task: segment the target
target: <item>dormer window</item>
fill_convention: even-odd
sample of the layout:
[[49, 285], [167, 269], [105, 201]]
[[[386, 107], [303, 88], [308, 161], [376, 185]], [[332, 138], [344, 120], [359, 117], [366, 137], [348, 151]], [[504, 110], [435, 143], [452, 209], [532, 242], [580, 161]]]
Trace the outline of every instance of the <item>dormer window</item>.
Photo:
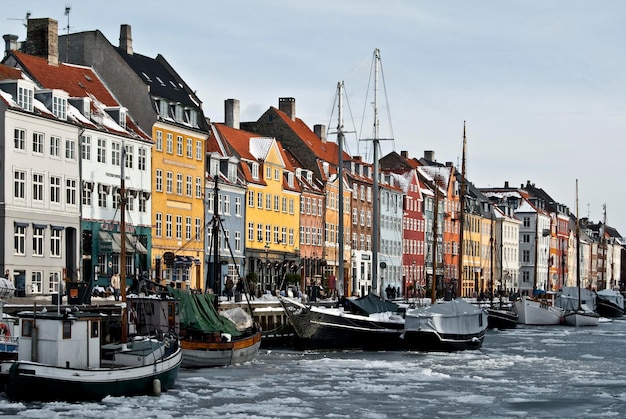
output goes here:
[[31, 87], [22, 86], [22, 85], [18, 83], [18, 90], [17, 99], [18, 105], [28, 112], [32, 112], [33, 110], [34, 89]]
[[174, 116], [176, 121], [180, 122], [184, 122], [184, 116], [183, 107], [179, 104], [175, 104], [174, 107], [174, 111], [175, 115]]
[[312, 171], [307, 171], [307, 173], [306, 177], [309, 184], [312, 184], [312, 179], [313, 175]]
[[157, 99], [156, 98], [155, 103], [158, 113], [160, 117], [164, 118], [168, 117], [169, 113], [169, 103], [167, 100], [163, 99]]
[[300, 168], [296, 168], [296, 177], [299, 178], [300, 178], [302, 173], [302, 169]]
[[228, 166], [228, 178], [230, 182], [235, 183], [237, 179], [237, 172], [236, 165], [232, 163], [229, 163]]
[[52, 102], [52, 112], [58, 119], [65, 120], [67, 119], [67, 98], [61, 97], [53, 93]]
[[185, 121], [189, 124], [194, 127], [197, 127], [197, 114], [196, 110], [189, 108], [185, 108], [184, 113], [185, 111]]
[[119, 116], [119, 124], [122, 128], [126, 129], [126, 120], [127, 114], [125, 109], [120, 109]]
[[289, 172], [287, 178], [289, 188], [294, 186], [294, 174], [290, 172]]
[[254, 179], [259, 179], [259, 164], [255, 162], [253, 162], [251, 167], [252, 177]]

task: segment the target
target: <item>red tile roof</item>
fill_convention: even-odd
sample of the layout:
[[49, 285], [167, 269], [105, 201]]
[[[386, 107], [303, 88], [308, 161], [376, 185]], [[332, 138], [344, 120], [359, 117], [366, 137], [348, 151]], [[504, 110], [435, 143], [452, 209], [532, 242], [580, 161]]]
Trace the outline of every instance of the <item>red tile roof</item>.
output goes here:
[[15, 80], [22, 79], [22, 74], [20, 70], [16, 68], [4, 65], [5, 64], [0, 64], [0, 80]]
[[120, 106], [111, 93], [93, 70], [88, 67], [62, 63], [56, 65], [50, 65], [47, 60], [41, 57], [34, 56], [17, 51], [10, 51], [21, 65], [26, 73], [30, 74], [43, 88], [54, 89], [61, 89], [65, 91], [72, 97], [80, 98], [92, 95], [99, 101], [105, 105], [111, 107]]

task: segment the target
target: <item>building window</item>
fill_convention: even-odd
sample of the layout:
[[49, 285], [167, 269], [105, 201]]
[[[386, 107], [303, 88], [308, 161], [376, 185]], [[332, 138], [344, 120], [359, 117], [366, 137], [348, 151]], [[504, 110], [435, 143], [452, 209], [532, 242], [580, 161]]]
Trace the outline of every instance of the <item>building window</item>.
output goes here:
[[200, 218], [196, 218], [195, 221], [195, 240], [198, 241], [202, 240], [202, 219]]
[[266, 194], [266, 200], [265, 198], [266, 203], [265, 205], [265, 209], [269, 211], [270, 209], [271, 211], [272, 199], [272, 195], [270, 194]]
[[237, 231], [235, 233], [235, 250], [236, 252], [240, 252], [241, 250], [241, 232]]
[[156, 132], [156, 150], [158, 151], [162, 151], [163, 149], [163, 135], [162, 131], [158, 130]]
[[76, 160], [76, 143], [75, 141], [70, 139], [66, 139], [65, 144], [65, 158], [69, 160]]
[[265, 226], [265, 241], [266, 243], [270, 243], [271, 241], [271, 233], [272, 233], [271, 229], [271, 225], [267, 224]]
[[98, 138], [97, 153], [97, 162], [100, 163], [106, 164], [106, 139], [100, 138]]
[[235, 214], [238, 218], [239, 217], [243, 214], [242, 213], [241, 197], [235, 197]]
[[112, 142], [111, 147], [112, 154], [111, 155], [111, 164], [115, 166], [121, 166], [121, 144], [117, 142]]
[[179, 156], [183, 156], [183, 137], [181, 136], [177, 136], [177, 155]]
[[254, 223], [250, 222], [248, 224], [248, 241], [253, 241], [254, 239]]
[[191, 138], [187, 138], [186, 141], [186, 157], [191, 159], [192, 157], [193, 159], [193, 142]]
[[257, 241], [259, 242], [263, 242], [263, 225], [260, 223], [258, 223], [257, 226]]
[[91, 185], [87, 183], [84, 183], [83, 187], [82, 196], [82, 201], [83, 205], [90, 206], [92, 205], [92, 192]]
[[21, 150], [25, 151], [25, 143], [26, 131], [23, 129], [15, 128], [14, 131], [14, 148], [18, 150]]
[[173, 191], [173, 173], [171, 172], [167, 172], [166, 175], [166, 193], [171, 194]]
[[176, 180], [176, 194], [178, 195], [182, 195], [183, 193], [183, 176], [181, 173], [177, 173]]
[[31, 275], [31, 290], [33, 294], [38, 294], [42, 293], [43, 283], [42, 279], [44, 274], [40, 271], [34, 271]]
[[61, 202], [61, 178], [57, 176], [50, 176], [50, 202], [53, 203], [60, 204]]
[[17, 99], [18, 105], [28, 112], [32, 112], [33, 108], [34, 90], [32, 89], [22, 87], [18, 85], [18, 97]]
[[142, 147], [138, 149], [138, 169], [142, 171], [145, 171], [147, 166], [146, 167], [147, 157], [147, 149]]
[[51, 234], [50, 247], [51, 248], [50, 253], [52, 257], [60, 257], [61, 255], [61, 247], [62, 231], [63, 230], [54, 228], [51, 230]]
[[17, 170], [14, 173], [14, 192], [13, 197], [19, 199], [25, 199], [25, 191], [26, 185], [25, 180], [26, 176], [26, 172]]
[[280, 210], [280, 197], [277, 195], [275, 195], [274, 198], [274, 211], [279, 212]]
[[263, 207], [263, 193], [259, 191], [258, 193], [257, 191], [257, 208], [262, 209]]
[[76, 205], [77, 201], [76, 197], [77, 193], [77, 183], [76, 179], [66, 179], [66, 204], [74, 206]]
[[81, 156], [83, 160], [91, 160], [91, 137], [89, 136], [82, 136], [81, 134], [80, 138], [81, 144]]
[[196, 160], [200, 160], [199, 161], [203, 160], [203, 150], [202, 141], [196, 141]]
[[66, 118], [67, 102], [65, 98], [62, 98], [57, 96], [53, 96], [52, 111], [53, 113], [58, 119], [65, 120]]
[[131, 169], [133, 168], [134, 152], [134, 147], [131, 145], [125, 145], [125, 167]]
[[202, 178], [200, 177], [196, 177], [195, 187], [196, 193], [196, 198], [202, 198]]
[[44, 228], [40, 226], [34, 226], [33, 229], [33, 256], [43, 256], [44, 252]]
[[253, 179], [259, 179], [259, 167], [258, 163], [252, 163], [252, 168], [251, 170]]
[[287, 213], [287, 199], [286, 197], [282, 197], [282, 211], [283, 213]]
[[185, 226], [185, 237], [187, 241], [191, 240], [192, 236], [192, 218], [188, 216], [186, 217]]
[[166, 214], [166, 238], [172, 238], [172, 215], [170, 214]]
[[193, 191], [193, 177], [189, 175], [187, 176], [186, 177], [186, 194], [188, 197], [192, 197]]
[[155, 233], [156, 237], [162, 237], [162, 213], [156, 213], [155, 216]]
[[169, 154], [173, 154], [173, 134], [169, 133], [167, 133], [166, 138], [166, 152]]
[[16, 224], [14, 228], [14, 255], [25, 256], [25, 252], [26, 230], [26, 226], [21, 224], [20, 225]]
[[146, 194], [142, 192], [139, 192], [138, 205], [138, 209], [140, 213], [146, 213], [147, 211], [147, 201]]
[[42, 174], [34, 173], [33, 176], [33, 197], [32, 197], [34, 201], [43, 201], [44, 199], [44, 175]]
[[44, 134], [35, 132], [33, 135], [32, 151], [36, 154], [43, 154], [44, 152]]
[[231, 201], [230, 202], [231, 197], [228, 195], [224, 195], [224, 209], [223, 214], [228, 215], [230, 215], [230, 211]]
[[162, 192], [162, 181], [163, 181], [162, 177], [162, 173], [163, 173], [161, 169], [156, 169], [155, 178], [155, 190], [158, 192]]
[[176, 218], [176, 239], [181, 240], [182, 240], [182, 217], [181, 215], [177, 215]]

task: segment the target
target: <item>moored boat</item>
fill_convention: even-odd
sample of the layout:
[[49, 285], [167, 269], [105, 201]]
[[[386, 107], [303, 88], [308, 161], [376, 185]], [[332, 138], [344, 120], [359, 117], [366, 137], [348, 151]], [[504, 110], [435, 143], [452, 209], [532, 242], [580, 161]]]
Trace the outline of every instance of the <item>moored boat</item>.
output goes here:
[[[372, 350], [396, 350], [402, 348], [403, 344], [401, 338], [404, 328], [404, 318], [396, 312], [387, 311], [379, 313], [365, 314], [355, 314], [340, 308], [332, 308], [306, 305], [297, 300], [284, 297], [278, 297], [296, 333], [295, 346], [300, 349], [349, 349]], [[367, 298], [380, 298], [370, 294]]]
[[473, 305], [457, 297], [457, 299], [436, 303], [426, 307], [406, 310], [405, 329], [403, 336], [405, 347], [409, 349], [428, 351], [450, 351], [479, 349], [482, 345], [488, 324], [487, 312], [481, 308]]
[[519, 323], [529, 325], [558, 325], [563, 323], [565, 311], [562, 309], [553, 305], [547, 300], [543, 300], [535, 299], [527, 296], [523, 296], [514, 302], [513, 307], [513, 311], [518, 315]]
[[624, 316], [625, 312], [624, 303], [624, 296], [618, 291], [607, 289], [596, 292], [596, 311], [603, 317], [616, 318]]
[[580, 308], [574, 310], [570, 310], [565, 313], [564, 317], [565, 323], [571, 326], [579, 327], [588, 326], [597, 326], [599, 323], [599, 314], [590, 309], [586, 304], [581, 304]]
[[488, 319], [488, 328], [493, 329], [509, 329], [516, 328], [519, 320], [518, 316], [512, 309], [507, 306], [503, 305], [493, 305], [486, 308]]
[[62, 313], [48, 312], [23, 312], [19, 314], [21, 326], [19, 356], [17, 361], [2, 363], [2, 372], [5, 376], [5, 391], [10, 401], [98, 401], [107, 396], [157, 395], [169, 389], [174, 385], [182, 360], [182, 353], [176, 337], [168, 334], [163, 339], [149, 338], [136, 338], [123, 344], [101, 345], [101, 340], [105, 332], [101, 327], [103, 315], [71, 311]]

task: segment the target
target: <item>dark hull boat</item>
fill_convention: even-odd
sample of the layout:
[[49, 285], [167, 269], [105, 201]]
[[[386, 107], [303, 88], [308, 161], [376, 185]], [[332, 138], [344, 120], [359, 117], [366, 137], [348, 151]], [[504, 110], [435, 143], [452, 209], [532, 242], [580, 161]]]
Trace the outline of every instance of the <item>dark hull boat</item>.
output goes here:
[[618, 291], [606, 290], [602, 290], [596, 293], [596, 310], [599, 315], [603, 317], [616, 318], [624, 316], [625, 311], [624, 308], [624, 298]]
[[390, 312], [366, 314], [357, 314], [338, 308], [330, 308], [305, 305], [296, 300], [281, 297], [280, 301], [296, 333], [294, 346], [300, 349], [326, 349], [397, 350], [403, 347], [401, 336], [404, 330], [404, 320], [400, 315]]
[[518, 321], [518, 315], [508, 307], [504, 304], [494, 305], [486, 309], [488, 318], [488, 329], [512, 329], [517, 327]]

